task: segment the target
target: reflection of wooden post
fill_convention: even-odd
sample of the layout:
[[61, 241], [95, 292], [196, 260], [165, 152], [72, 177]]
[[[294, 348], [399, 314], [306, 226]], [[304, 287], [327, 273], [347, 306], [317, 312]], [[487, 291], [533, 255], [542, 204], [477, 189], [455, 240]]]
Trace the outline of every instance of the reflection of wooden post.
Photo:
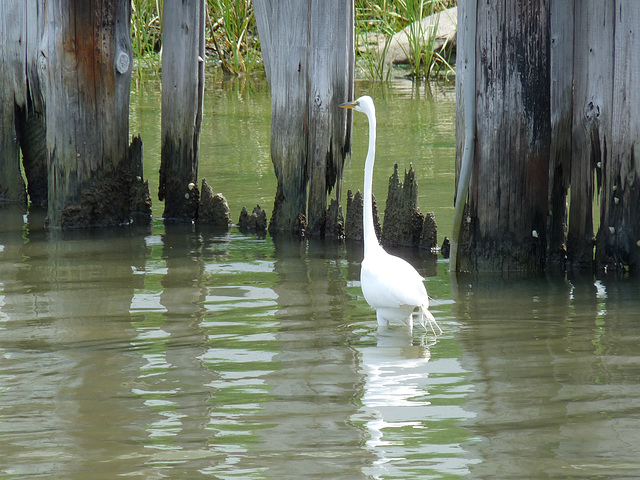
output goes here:
[[199, 142], [202, 117], [204, 82], [204, 0], [188, 2], [169, 1], [164, 3], [163, 22], [163, 52], [162, 59], [163, 75], [162, 84], [161, 159], [159, 193], [159, 199], [165, 201], [164, 217], [171, 220], [191, 222], [197, 217], [199, 195], [197, 183]]
[[308, 232], [317, 235], [326, 234], [336, 219], [327, 219], [327, 195], [335, 187], [339, 201], [344, 157], [350, 146], [351, 129], [348, 115], [337, 106], [352, 97], [354, 60], [353, 29], [354, 14], [352, 1], [319, 2], [290, 0], [286, 1], [255, 0], [254, 4], [266, 72], [270, 87], [272, 102], [271, 155], [278, 183], [270, 230], [295, 231], [301, 228], [307, 213], [307, 192], [308, 196]]
[[41, 75], [46, 75], [46, 112], [49, 196], [49, 226], [68, 228], [121, 224], [129, 222], [132, 216], [132, 192], [142, 185], [141, 162], [136, 169], [129, 164], [128, 131], [129, 98], [132, 60], [130, 33], [130, 2], [126, 0], [61, 0], [45, 2], [46, 28], [45, 32], [46, 56], [41, 66]]

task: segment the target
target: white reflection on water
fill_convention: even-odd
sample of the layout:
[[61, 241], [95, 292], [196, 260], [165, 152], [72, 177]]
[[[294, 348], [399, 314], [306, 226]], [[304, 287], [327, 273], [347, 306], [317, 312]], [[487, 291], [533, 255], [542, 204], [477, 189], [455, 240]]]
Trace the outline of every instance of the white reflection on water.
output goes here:
[[166, 312], [166, 307], [160, 303], [160, 298], [158, 294], [143, 291], [135, 292], [131, 302], [130, 313], [141, 312], [152, 312], [150, 311], [162, 312]]
[[[446, 472], [452, 475], [466, 475], [469, 461], [463, 458], [463, 451], [459, 445], [436, 442], [439, 421], [453, 418], [464, 419], [474, 416], [458, 406], [450, 405], [445, 407], [431, 404], [430, 384], [441, 387], [445, 384], [456, 385], [455, 375], [465, 375], [459, 364], [443, 361], [437, 366], [430, 362], [433, 339], [426, 335], [415, 339], [409, 336], [407, 328], [379, 329], [376, 336], [377, 345], [360, 348], [362, 359], [361, 367], [365, 375], [365, 385], [362, 397], [362, 407], [354, 419], [363, 422], [369, 434], [366, 446], [377, 458], [364, 471], [373, 478], [429, 478]], [[446, 376], [434, 379], [429, 377], [434, 373], [438, 376], [438, 368], [445, 366]], [[456, 397], [455, 388], [451, 388], [449, 398]], [[463, 398], [466, 394], [459, 391]]]
[[[398, 446], [402, 448], [404, 442], [400, 439], [392, 440], [384, 433], [395, 429], [412, 428], [421, 428], [421, 422], [415, 418], [427, 418], [427, 412], [418, 412], [422, 408], [428, 406], [426, 383], [429, 375], [427, 364], [430, 354], [428, 348], [412, 348], [410, 353], [417, 354], [418, 358], [409, 358], [405, 356], [408, 349], [407, 344], [410, 340], [403, 330], [383, 331], [378, 335], [378, 346], [362, 349], [362, 366], [367, 378], [362, 400], [363, 404], [362, 417], [367, 418], [366, 426], [371, 438], [367, 441], [367, 447], [373, 450], [379, 459], [374, 463], [376, 467], [372, 473], [375, 478], [380, 478], [386, 471], [385, 464], [393, 460], [398, 453], [387, 447]], [[407, 416], [406, 408], [411, 408], [411, 413]]]
[[208, 237], [189, 231], [163, 237], [161, 243], [138, 237], [76, 239], [72, 242], [20, 242], [0, 253], [0, 459], [2, 476], [13, 479], [56, 472], [69, 479], [133, 476], [144, 478], [284, 478], [303, 471], [305, 478], [492, 478], [565, 478], [568, 474], [581, 477], [634, 478], [640, 420], [638, 282], [607, 278], [538, 279], [500, 282], [483, 276], [461, 288], [453, 304], [448, 274], [429, 278], [434, 314], [445, 330], [436, 343], [402, 327], [376, 331], [375, 313], [364, 302], [357, 282], [359, 259], [321, 246], [305, 250], [297, 240], [289, 247], [239, 236]]

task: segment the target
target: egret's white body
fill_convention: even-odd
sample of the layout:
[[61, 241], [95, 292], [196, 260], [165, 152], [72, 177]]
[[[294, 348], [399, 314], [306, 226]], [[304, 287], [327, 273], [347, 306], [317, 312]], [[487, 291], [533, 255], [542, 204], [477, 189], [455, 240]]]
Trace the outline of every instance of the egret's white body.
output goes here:
[[387, 253], [379, 243], [375, 232], [373, 219], [372, 196], [373, 173], [375, 157], [376, 131], [376, 122], [375, 109], [372, 99], [368, 96], [363, 96], [352, 102], [340, 105], [341, 107], [354, 109], [367, 115], [369, 122], [369, 147], [365, 164], [363, 228], [364, 236], [364, 257], [361, 267], [361, 288], [366, 301], [376, 311], [378, 324], [385, 327], [391, 322], [403, 322], [411, 328], [413, 324], [413, 312], [417, 307], [421, 324], [426, 328], [427, 322], [435, 335], [434, 326], [441, 330], [432, 314], [428, 310], [429, 298], [421, 275], [405, 260]]

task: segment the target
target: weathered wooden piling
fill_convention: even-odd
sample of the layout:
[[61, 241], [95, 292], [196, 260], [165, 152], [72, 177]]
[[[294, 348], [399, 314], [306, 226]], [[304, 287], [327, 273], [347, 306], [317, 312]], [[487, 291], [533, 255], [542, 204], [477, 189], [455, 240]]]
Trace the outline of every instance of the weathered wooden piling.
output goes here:
[[[334, 225], [340, 222], [327, 214], [327, 196], [335, 187], [336, 197], [339, 203], [344, 157], [350, 149], [351, 135], [351, 114], [337, 108], [339, 104], [352, 98], [354, 71], [353, 2], [333, 0], [329, 2], [256, 0], [254, 4], [266, 74], [270, 86], [272, 103], [271, 142], [271, 155], [278, 183], [270, 227], [271, 231], [300, 231], [307, 218], [306, 234], [322, 235], [327, 233], [326, 223]], [[342, 209], [333, 207], [331, 215], [338, 215]]]
[[150, 214], [142, 173], [141, 145], [129, 147], [129, 99], [132, 57], [130, 33], [130, 1], [67, 0], [23, 2], [18, 0], [9, 0], [0, 6], [0, 30], [3, 65], [0, 69], [3, 99], [0, 117], [0, 164], [10, 170], [1, 175], [0, 185], [11, 184], [12, 193], [0, 187], [11, 201], [23, 201], [24, 181], [14, 173], [20, 172], [18, 145], [21, 149], [31, 202], [48, 204], [48, 225], [53, 228], [71, 228], [127, 224], [139, 214], [148, 219]]
[[462, 270], [537, 270], [544, 267], [546, 248], [547, 199], [549, 162], [550, 126], [549, 70], [547, 62], [549, 48], [547, 0], [531, 1], [504, 1], [499, 7], [478, 2], [476, 51], [482, 52], [476, 72], [476, 142], [471, 184], [469, 188], [470, 242], [473, 247], [461, 261]]
[[33, 7], [28, 11], [27, 4], [21, 1], [11, 0], [0, 2], [0, 202], [8, 202], [26, 205], [27, 199], [26, 190], [20, 167], [20, 149], [16, 127], [18, 119], [18, 110], [25, 107], [29, 101], [30, 91], [27, 79], [27, 72], [33, 73], [34, 69], [33, 60], [35, 50], [34, 45], [36, 39], [27, 35], [27, 25], [35, 24], [35, 16]]
[[[640, 60], [633, 54], [640, 45], [636, 30], [640, 20], [640, 4], [629, 0], [601, 1], [520, 0], [499, 2], [490, 6], [476, 0], [460, 3], [459, 18], [465, 19], [465, 10], [477, 7], [475, 38], [459, 42], [458, 59], [470, 58], [468, 48], [475, 51], [475, 127], [476, 138], [472, 177], [468, 200], [468, 237], [462, 246], [459, 270], [540, 270], [559, 265], [574, 268], [599, 268], [640, 271], [640, 184], [637, 179], [640, 172], [635, 157], [640, 135], [640, 115], [636, 106], [640, 99]], [[594, 235], [593, 202], [599, 198], [599, 232]], [[457, 160], [459, 166], [462, 136], [457, 135]], [[458, 104], [458, 122], [462, 117], [466, 106]], [[458, 71], [467, 67], [461, 62]]]
[[46, 115], [48, 162], [48, 222], [51, 227], [70, 228], [127, 224], [132, 216], [130, 192], [133, 185], [142, 181], [141, 161], [136, 169], [132, 169], [129, 153], [129, 101], [132, 59], [130, 32], [131, 4], [125, 0], [100, 1], [96, 0], [61, 0], [56, 2], [45, 2], [47, 57], [42, 69], [46, 71], [45, 109]]
[[168, 2], [164, 3], [163, 22], [162, 86], [161, 155], [161, 161], [158, 198], [165, 201], [164, 218], [171, 221], [190, 222], [196, 219], [198, 210], [199, 194], [197, 183], [199, 143], [202, 118], [204, 88], [205, 28], [204, 0], [193, 0], [188, 2]]
[[640, 272], [640, 163], [638, 156], [640, 145], [640, 60], [637, 53], [640, 49], [640, 36], [638, 30], [640, 23], [640, 3], [630, 0], [616, 2], [615, 26], [607, 29], [613, 40], [613, 50], [608, 52], [612, 57], [613, 68], [612, 87], [610, 91], [612, 97], [604, 97], [606, 101], [611, 102], [611, 132], [610, 139], [605, 137], [600, 141], [602, 156], [601, 165], [595, 164], [596, 172], [601, 179], [596, 183], [600, 193], [600, 226], [596, 239], [596, 261], [599, 266], [624, 270], [628, 269], [634, 273]]

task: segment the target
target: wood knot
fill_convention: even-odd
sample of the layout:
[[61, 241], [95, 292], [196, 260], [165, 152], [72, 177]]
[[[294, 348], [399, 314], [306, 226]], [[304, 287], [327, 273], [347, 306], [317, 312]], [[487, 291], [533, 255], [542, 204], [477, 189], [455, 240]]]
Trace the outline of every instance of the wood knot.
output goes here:
[[600, 106], [597, 104], [592, 103], [594, 102], [589, 102], [586, 107], [584, 113], [585, 117], [587, 120], [598, 119], [600, 115]]
[[120, 74], [124, 74], [129, 71], [130, 63], [130, 58], [128, 53], [124, 51], [119, 51], [116, 57], [116, 71]]

